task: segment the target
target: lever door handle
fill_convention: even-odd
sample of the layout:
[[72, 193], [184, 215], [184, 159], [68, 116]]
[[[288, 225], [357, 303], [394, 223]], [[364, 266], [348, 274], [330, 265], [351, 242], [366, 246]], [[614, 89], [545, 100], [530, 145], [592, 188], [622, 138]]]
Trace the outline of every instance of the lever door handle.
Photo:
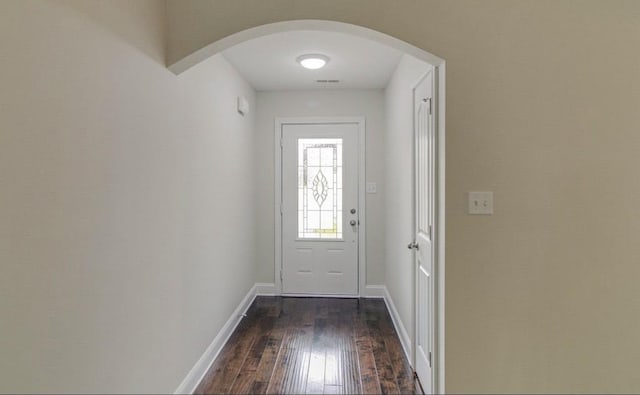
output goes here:
[[413, 241], [409, 243], [407, 247], [409, 248], [407, 249], [414, 249], [419, 250], [419, 246], [417, 242], [415, 241]]

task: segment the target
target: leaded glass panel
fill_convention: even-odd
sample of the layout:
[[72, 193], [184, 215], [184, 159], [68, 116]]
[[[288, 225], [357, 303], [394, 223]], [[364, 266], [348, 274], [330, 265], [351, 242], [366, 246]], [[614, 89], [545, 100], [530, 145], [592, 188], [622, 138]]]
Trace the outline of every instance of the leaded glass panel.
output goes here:
[[298, 238], [342, 239], [342, 155], [343, 143], [341, 138], [313, 138], [309, 139], [298, 139]]

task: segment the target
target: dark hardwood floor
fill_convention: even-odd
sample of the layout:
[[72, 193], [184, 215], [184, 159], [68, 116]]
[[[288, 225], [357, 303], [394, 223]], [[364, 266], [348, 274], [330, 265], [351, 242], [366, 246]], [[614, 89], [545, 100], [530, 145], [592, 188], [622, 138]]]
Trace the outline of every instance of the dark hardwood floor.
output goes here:
[[421, 392], [406, 358], [383, 299], [292, 298], [288, 297], [257, 297], [196, 390], [196, 394], [225, 393], [250, 394], [412, 394]]

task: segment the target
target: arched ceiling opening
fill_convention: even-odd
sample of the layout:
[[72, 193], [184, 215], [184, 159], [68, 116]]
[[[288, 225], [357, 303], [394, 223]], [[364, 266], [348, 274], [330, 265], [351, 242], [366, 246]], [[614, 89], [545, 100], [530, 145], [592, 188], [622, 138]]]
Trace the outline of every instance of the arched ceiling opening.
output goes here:
[[435, 66], [442, 64], [444, 60], [406, 42], [377, 31], [364, 27], [346, 23], [322, 20], [296, 20], [292, 21], [276, 22], [247, 29], [230, 35], [210, 43], [178, 60], [169, 66], [170, 70], [177, 74], [212, 56], [239, 44], [258, 38], [280, 33], [296, 31], [305, 31], [328, 32], [351, 35], [376, 42], [392, 48], [401, 53], [406, 53]]

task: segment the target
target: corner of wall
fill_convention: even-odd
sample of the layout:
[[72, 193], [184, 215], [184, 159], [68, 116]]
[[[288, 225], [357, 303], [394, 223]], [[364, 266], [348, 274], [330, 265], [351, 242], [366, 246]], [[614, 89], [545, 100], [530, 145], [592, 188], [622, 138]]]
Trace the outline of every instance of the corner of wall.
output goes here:
[[174, 394], [190, 394], [194, 393], [197, 387], [235, 330], [257, 295], [258, 283], [252, 287], [239, 304], [228, 319], [222, 328], [212, 341], [204, 352], [175, 391]]
[[412, 348], [412, 344], [410, 335], [403, 323], [393, 300], [386, 287], [382, 286], [384, 300], [393, 322], [395, 328], [403, 348], [404, 353], [411, 365], [413, 365]]

